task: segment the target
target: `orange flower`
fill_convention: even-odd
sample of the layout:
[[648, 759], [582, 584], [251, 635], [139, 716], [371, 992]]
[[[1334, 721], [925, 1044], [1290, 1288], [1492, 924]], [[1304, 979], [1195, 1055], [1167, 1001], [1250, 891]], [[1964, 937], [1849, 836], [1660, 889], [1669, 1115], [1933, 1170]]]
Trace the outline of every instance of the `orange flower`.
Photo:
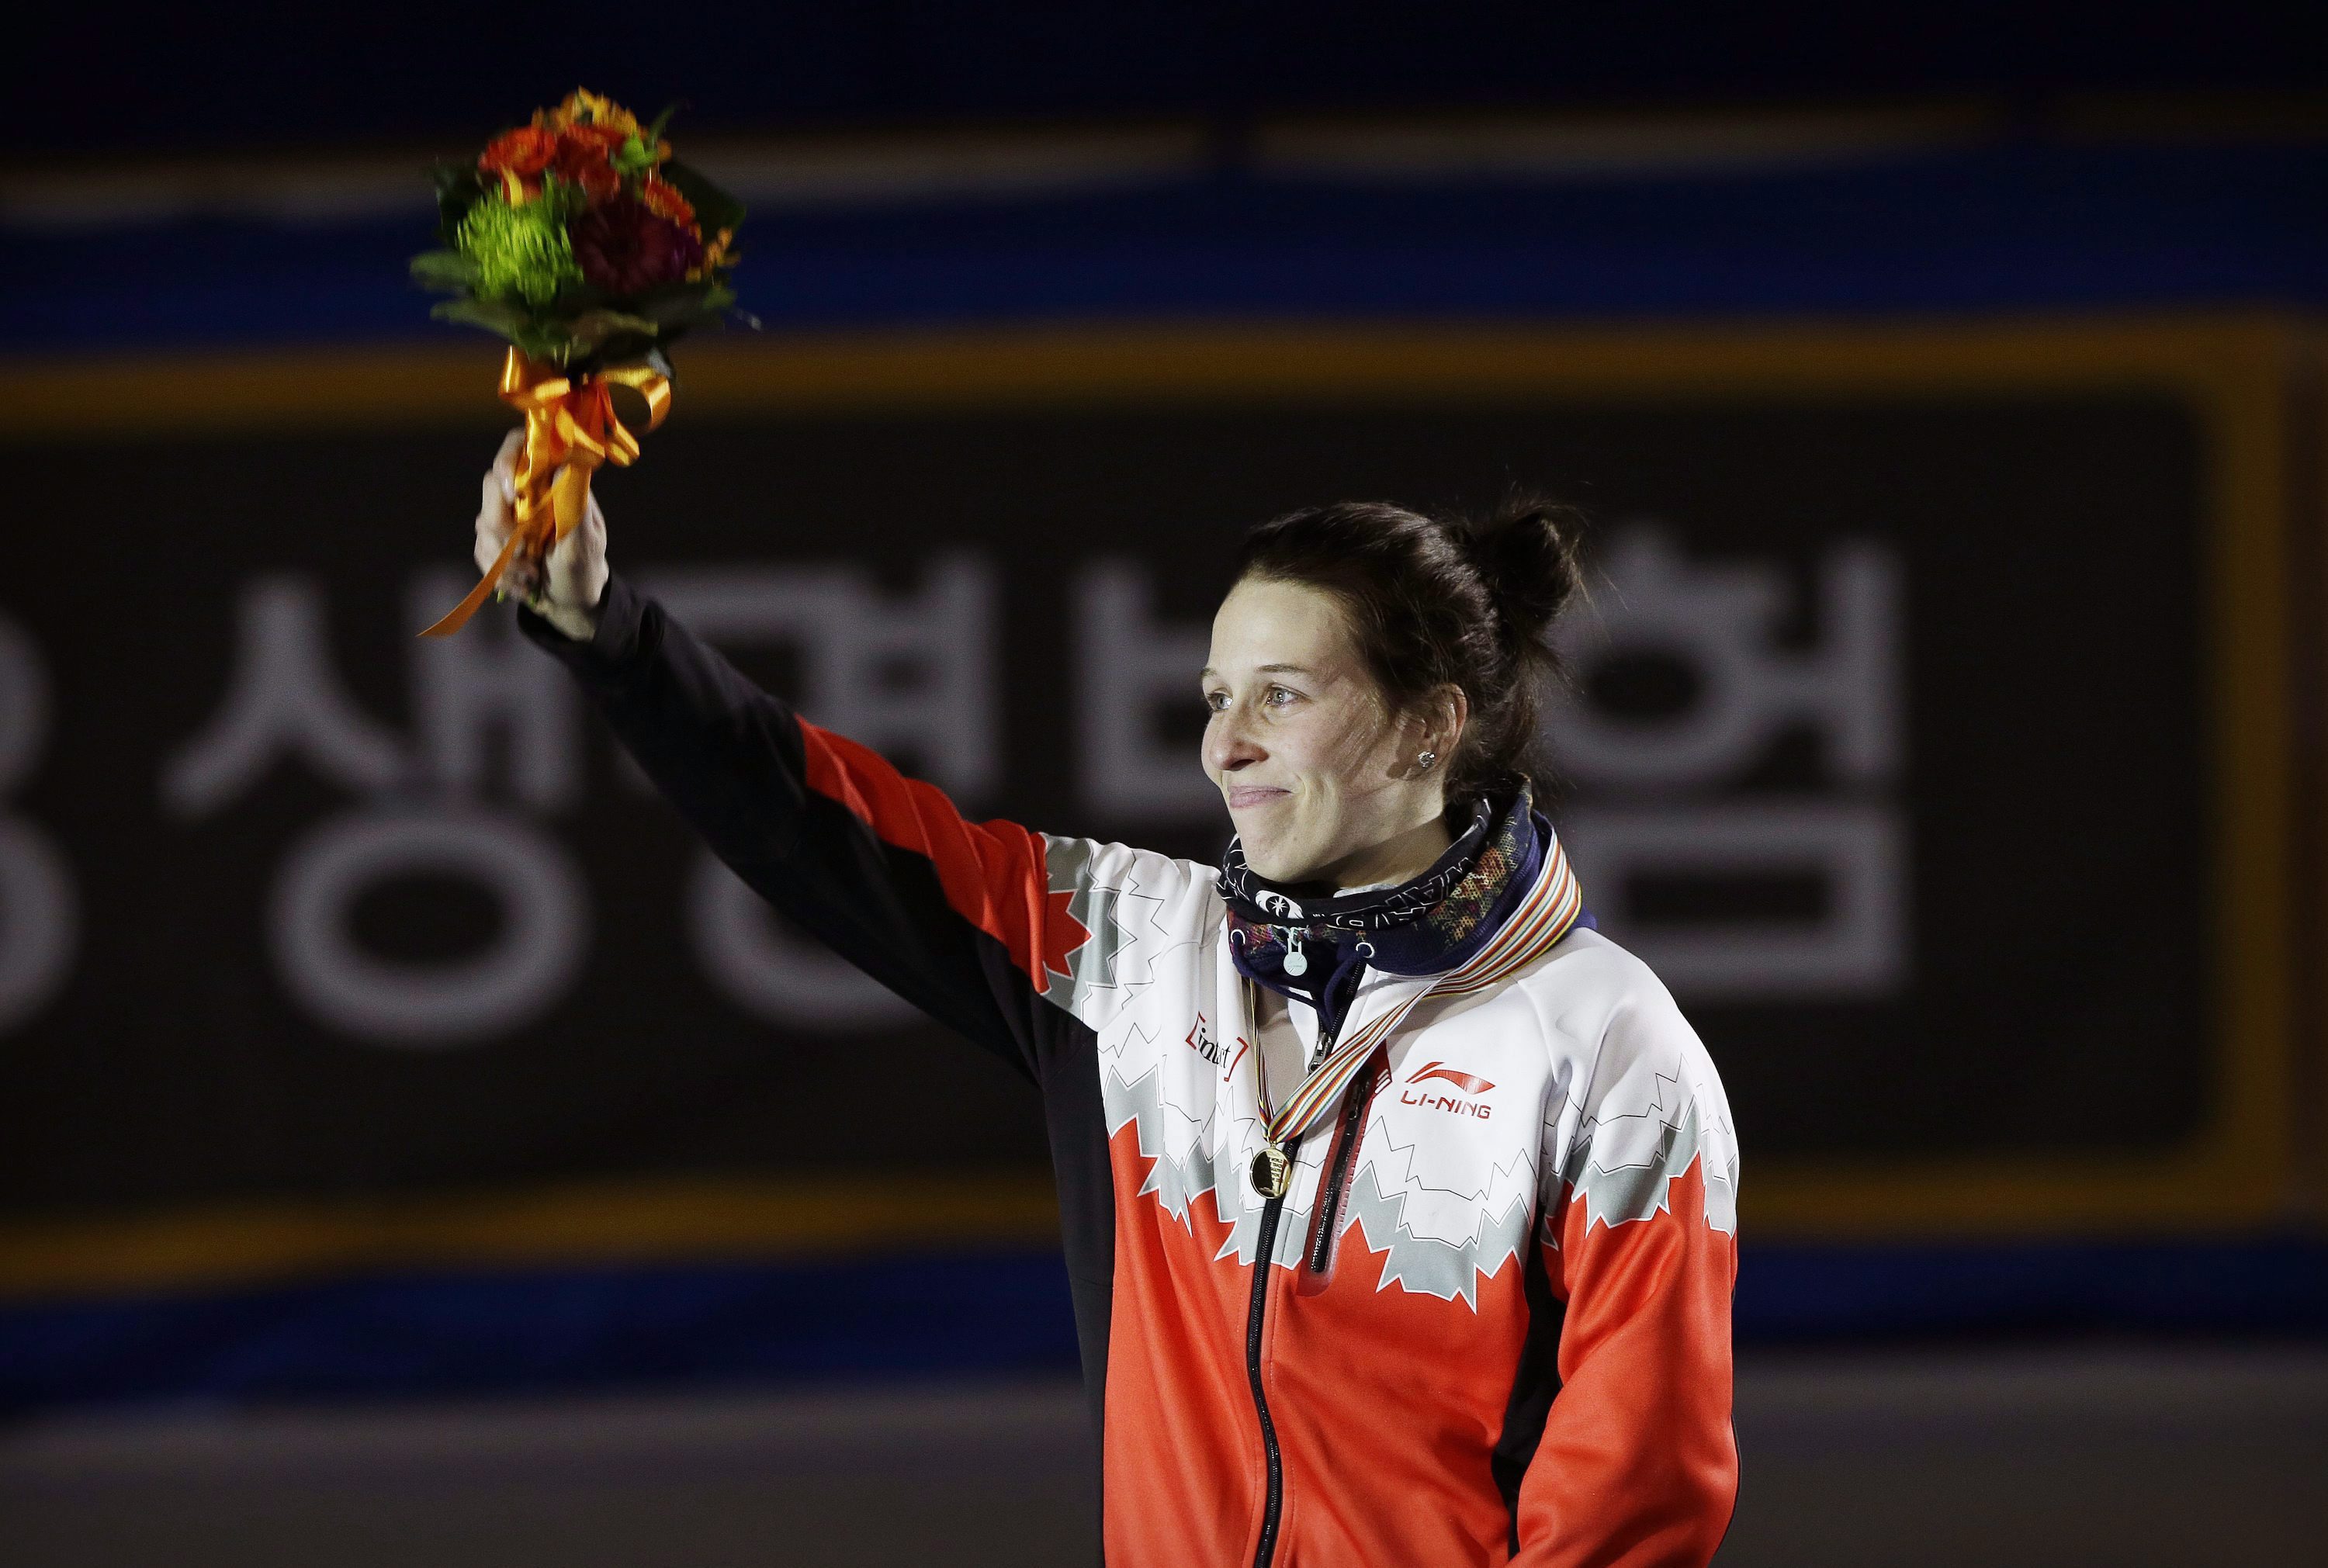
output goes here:
[[479, 168], [492, 172], [510, 171], [525, 176], [539, 174], [549, 164], [556, 145], [556, 137], [539, 127], [525, 126], [506, 133], [490, 144], [479, 159]]
[[[539, 193], [544, 176], [552, 175], [582, 190], [590, 202], [606, 202], [623, 190], [623, 174], [615, 162], [627, 141], [644, 133], [634, 115], [606, 99], [578, 89], [555, 108], [537, 110], [530, 125], [496, 137], [478, 161], [481, 171], [500, 174], [508, 202], [519, 205]], [[668, 200], [677, 203], [677, 211], [657, 211], [681, 222], [691, 222], [692, 213], [673, 191]], [[650, 157], [656, 162], [668, 155], [668, 144], [658, 142]]]
[[675, 187], [651, 175], [643, 182], [640, 193], [643, 203], [656, 215], [692, 228], [696, 222], [692, 206]]
[[583, 127], [611, 129], [615, 132], [614, 145], [618, 146], [624, 139], [643, 130], [634, 116], [609, 99], [578, 88], [556, 108], [538, 116], [538, 122], [552, 129]]
[[493, 140], [480, 156], [478, 166], [482, 171], [501, 174], [508, 200], [513, 204], [521, 203], [538, 186], [540, 176], [550, 166], [557, 151], [557, 137], [536, 125], [516, 128]]
[[687, 274], [688, 281], [699, 281], [710, 276], [717, 270], [732, 265], [734, 258], [732, 249], [733, 230], [721, 229], [705, 248], [701, 256]]

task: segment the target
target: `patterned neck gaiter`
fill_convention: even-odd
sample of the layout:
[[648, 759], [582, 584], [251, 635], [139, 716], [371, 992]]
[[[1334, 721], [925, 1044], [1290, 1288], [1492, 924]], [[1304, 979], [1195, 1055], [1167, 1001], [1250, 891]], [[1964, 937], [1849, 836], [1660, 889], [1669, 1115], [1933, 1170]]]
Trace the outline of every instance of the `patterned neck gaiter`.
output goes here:
[[1234, 962], [1249, 978], [1282, 992], [1316, 992], [1324, 978], [1346, 967], [1353, 956], [1376, 971], [1412, 975], [1440, 973], [1460, 965], [1482, 947], [1536, 877], [1552, 838], [1551, 825], [1534, 809], [1531, 790], [1525, 784], [1501, 800], [1484, 797], [1469, 803], [1469, 824], [1427, 871], [1394, 887], [1336, 895], [1317, 884], [1274, 884], [1251, 870], [1235, 839], [1225, 852], [1217, 886], [1225, 901]]

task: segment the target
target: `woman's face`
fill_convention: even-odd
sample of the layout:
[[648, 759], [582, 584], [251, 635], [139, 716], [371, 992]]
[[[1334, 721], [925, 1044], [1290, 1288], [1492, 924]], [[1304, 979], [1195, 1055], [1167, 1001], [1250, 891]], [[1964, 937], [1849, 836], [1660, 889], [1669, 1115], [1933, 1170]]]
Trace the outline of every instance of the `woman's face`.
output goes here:
[[1368, 851], [1438, 820], [1444, 811], [1440, 773], [1419, 770], [1415, 757], [1427, 743], [1422, 721], [1393, 715], [1365, 665], [1337, 600], [1306, 585], [1249, 577], [1238, 583], [1216, 612], [1201, 690], [1210, 711], [1203, 745], [1203, 765], [1222, 791], [1249, 866], [1265, 879], [1349, 886], [1371, 882]]

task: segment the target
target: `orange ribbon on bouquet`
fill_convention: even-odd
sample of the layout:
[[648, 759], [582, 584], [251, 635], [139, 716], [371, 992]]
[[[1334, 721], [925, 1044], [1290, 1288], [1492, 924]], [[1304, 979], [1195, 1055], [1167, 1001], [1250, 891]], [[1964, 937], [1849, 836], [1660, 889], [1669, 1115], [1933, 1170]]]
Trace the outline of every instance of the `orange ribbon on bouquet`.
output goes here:
[[419, 635], [444, 636], [458, 631], [483, 604], [514, 559], [536, 566], [584, 520], [593, 470], [605, 463], [627, 466], [640, 455], [640, 443], [615, 414], [610, 387], [619, 384], [637, 390], [647, 402], [649, 432], [663, 422], [671, 399], [669, 376], [647, 364], [614, 366], [576, 377], [537, 363], [512, 347], [505, 361], [499, 396], [525, 415], [525, 441], [514, 478], [513, 520], [508, 540], [480, 582], [455, 608]]

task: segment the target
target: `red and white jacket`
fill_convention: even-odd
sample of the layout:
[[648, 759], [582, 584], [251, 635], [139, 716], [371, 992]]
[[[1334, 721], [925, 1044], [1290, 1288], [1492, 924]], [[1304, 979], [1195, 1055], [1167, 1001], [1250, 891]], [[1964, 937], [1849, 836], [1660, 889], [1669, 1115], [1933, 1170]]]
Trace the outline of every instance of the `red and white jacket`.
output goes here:
[[[732, 869], [784, 913], [892, 989], [1028, 1075], [1043, 1094], [1087, 1385], [1103, 1440], [1105, 1559], [1116, 1568], [1251, 1563], [1289, 1568], [1514, 1563], [1545, 1568], [1704, 1564], [1725, 1532], [1736, 1489], [1729, 1312], [1736, 1270], [1737, 1150], [1722, 1085], [1700, 1042], [1655, 974], [1611, 940], [1581, 928], [1492, 985], [1422, 996], [1337, 1109], [1297, 1146], [1291, 1191], [1266, 1201], [1247, 1176], [1261, 1139], [1256, 1052], [1281, 1102], [1299, 1079], [1317, 1023], [1272, 995], [1249, 1018], [1213, 868], [1113, 843], [1052, 837], [1005, 822], [966, 822], [940, 792], [793, 714], [615, 576], [587, 644], [521, 611], [524, 633], [574, 669], [633, 755]], [[1344, 1037], [1429, 991], [1431, 980], [1367, 972], [1348, 1009]]]

